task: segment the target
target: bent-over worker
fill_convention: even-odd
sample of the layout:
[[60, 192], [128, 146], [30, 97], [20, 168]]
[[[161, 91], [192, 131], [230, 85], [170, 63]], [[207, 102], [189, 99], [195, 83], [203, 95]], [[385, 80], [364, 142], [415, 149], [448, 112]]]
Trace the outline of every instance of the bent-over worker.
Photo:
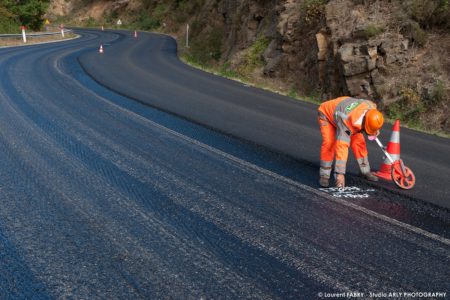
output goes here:
[[335, 167], [334, 169], [336, 180], [336, 187], [345, 187], [345, 179], [346, 167], [348, 156], [348, 148], [351, 147], [359, 165], [360, 171], [362, 176], [371, 181], [378, 181], [378, 177], [371, 173], [365, 139], [362, 133], [366, 133], [369, 136], [378, 136], [380, 130], [384, 122], [383, 114], [376, 109], [376, 104], [371, 101], [344, 96], [322, 103], [318, 109], [319, 115], [318, 119], [322, 138], [322, 143], [320, 155], [320, 180], [319, 182], [322, 187], [328, 187], [333, 162], [336, 155]]

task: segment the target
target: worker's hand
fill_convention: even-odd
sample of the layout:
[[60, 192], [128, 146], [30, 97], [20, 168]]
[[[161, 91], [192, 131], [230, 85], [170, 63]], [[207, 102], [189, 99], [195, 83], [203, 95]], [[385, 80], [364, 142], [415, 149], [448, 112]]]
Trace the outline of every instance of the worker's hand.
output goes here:
[[375, 140], [379, 135], [380, 134], [380, 130], [378, 130], [372, 135], [368, 135], [368, 139], [371, 141]]
[[336, 187], [340, 188], [344, 188], [345, 186], [345, 175], [343, 174], [337, 174], [336, 172]]

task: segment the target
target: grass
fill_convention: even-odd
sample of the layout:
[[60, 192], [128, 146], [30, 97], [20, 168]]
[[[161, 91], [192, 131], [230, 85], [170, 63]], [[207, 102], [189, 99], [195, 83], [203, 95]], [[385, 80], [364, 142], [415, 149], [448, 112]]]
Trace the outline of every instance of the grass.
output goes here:
[[249, 47], [247, 54], [245, 58], [245, 64], [252, 69], [263, 66], [264, 64], [263, 54], [264, 52], [267, 48], [271, 40], [267, 38], [263, 37], [258, 39]]

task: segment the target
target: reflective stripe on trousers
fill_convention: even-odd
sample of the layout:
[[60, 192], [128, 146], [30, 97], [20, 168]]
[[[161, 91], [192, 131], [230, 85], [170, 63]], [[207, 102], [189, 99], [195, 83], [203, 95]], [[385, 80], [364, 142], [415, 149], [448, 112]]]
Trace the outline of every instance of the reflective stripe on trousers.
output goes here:
[[320, 156], [320, 176], [329, 178], [330, 176], [333, 162], [335, 153], [335, 134], [336, 128], [331, 124], [330, 124], [325, 115], [319, 112], [318, 122], [319, 124], [322, 137], [322, 142]]

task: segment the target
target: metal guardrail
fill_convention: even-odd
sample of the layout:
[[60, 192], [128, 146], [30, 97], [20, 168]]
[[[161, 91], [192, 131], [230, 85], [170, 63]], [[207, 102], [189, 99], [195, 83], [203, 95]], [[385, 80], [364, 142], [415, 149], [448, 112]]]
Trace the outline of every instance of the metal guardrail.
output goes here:
[[[33, 33], [26, 33], [26, 37], [37, 37], [46, 36], [57, 35], [61, 35], [61, 31], [56, 31], [58, 32], [51, 32]], [[23, 36], [21, 32], [20, 34], [0, 34], [0, 38], [16, 38], [14, 37], [20, 38]], [[69, 33], [73, 32], [73, 31], [69, 29], [69, 30], [64, 29], [64, 33]]]

